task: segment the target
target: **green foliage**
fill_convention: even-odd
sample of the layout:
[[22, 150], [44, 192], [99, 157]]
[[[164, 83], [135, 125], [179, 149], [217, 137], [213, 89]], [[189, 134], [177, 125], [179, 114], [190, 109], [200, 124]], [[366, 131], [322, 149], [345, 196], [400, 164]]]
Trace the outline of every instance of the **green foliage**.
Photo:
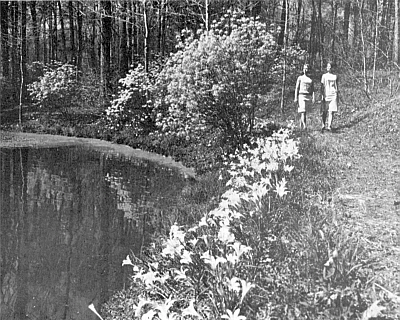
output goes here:
[[83, 77], [82, 73], [78, 71], [75, 66], [58, 62], [48, 65], [42, 65], [38, 63], [32, 64], [29, 69], [31, 78], [36, 81], [28, 85], [28, 90], [32, 99], [43, 109], [51, 111], [60, 110], [64, 113], [75, 107], [94, 107], [100, 105], [100, 86], [97, 79], [90, 75]]
[[118, 131], [128, 127], [132, 128], [135, 132], [135, 136], [144, 135], [154, 130], [152, 114], [152, 106], [151, 95], [154, 90], [154, 84], [160, 68], [158, 65], [154, 64], [149, 72], [145, 72], [144, 67], [140, 65], [134, 69], [130, 70], [126, 77], [119, 80], [120, 87], [117, 97], [111, 102], [111, 106], [106, 111], [105, 120], [109, 129], [113, 131]]
[[263, 96], [273, 88], [274, 83], [280, 82], [281, 53], [275, 41], [274, 36], [257, 18], [246, 18], [242, 13], [234, 12], [228, 12], [222, 19], [212, 25], [210, 31], [199, 30], [197, 37], [189, 36], [181, 45], [181, 49], [170, 58], [160, 77], [159, 82], [163, 89], [158, 91], [163, 94], [155, 101], [158, 108], [157, 123], [160, 129], [165, 133], [181, 135], [197, 141], [204, 131], [211, 131], [217, 140], [222, 140], [225, 146], [239, 146], [247, 142], [253, 129], [256, 111], [263, 107]]

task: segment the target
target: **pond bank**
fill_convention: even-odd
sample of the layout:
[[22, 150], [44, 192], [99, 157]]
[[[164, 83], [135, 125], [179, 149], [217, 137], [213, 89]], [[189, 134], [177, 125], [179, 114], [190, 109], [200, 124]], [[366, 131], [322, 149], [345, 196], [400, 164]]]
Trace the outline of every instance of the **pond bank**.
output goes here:
[[17, 132], [0, 131], [0, 148], [21, 148], [25, 147], [38, 148], [52, 148], [66, 146], [83, 146], [94, 147], [106, 153], [115, 153], [123, 155], [127, 157], [134, 157], [147, 160], [152, 161], [160, 165], [171, 167], [179, 170], [185, 177], [191, 179], [195, 178], [195, 173], [193, 169], [185, 167], [179, 162], [174, 161], [172, 158], [145, 151], [139, 149], [135, 149], [125, 145], [115, 144], [107, 141], [96, 139], [60, 136], [56, 135], [29, 133]]

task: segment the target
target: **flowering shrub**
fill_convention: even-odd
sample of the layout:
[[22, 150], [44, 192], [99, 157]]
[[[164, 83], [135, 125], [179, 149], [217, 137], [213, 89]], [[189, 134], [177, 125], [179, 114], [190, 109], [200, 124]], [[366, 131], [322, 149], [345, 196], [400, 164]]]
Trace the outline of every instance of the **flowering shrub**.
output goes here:
[[[275, 41], [274, 36], [258, 18], [246, 18], [242, 12], [228, 12], [224, 17], [212, 25], [210, 31], [199, 30], [197, 36], [188, 37], [185, 42], [180, 44], [181, 49], [171, 57], [160, 75], [158, 82], [162, 89], [163, 96], [158, 99], [154, 99], [158, 111], [157, 116], [157, 125], [164, 133], [181, 135], [197, 141], [204, 131], [213, 132], [217, 140], [225, 140], [226, 145], [239, 146], [247, 142], [253, 129], [256, 111], [264, 106], [262, 97], [272, 89], [274, 83], [281, 83], [280, 74], [281, 54]], [[294, 61], [296, 59], [295, 50], [300, 56], [300, 50], [290, 49]]]
[[152, 113], [153, 108], [151, 99], [150, 98], [154, 90], [154, 84], [159, 71], [159, 66], [153, 64], [151, 71], [146, 73], [143, 66], [139, 65], [137, 68], [130, 70], [126, 77], [119, 80], [120, 88], [117, 96], [111, 103], [110, 107], [106, 110], [105, 119], [110, 130], [120, 130], [126, 127], [130, 127], [136, 130], [138, 135], [149, 132], [153, 126]]
[[80, 105], [81, 88], [78, 79], [78, 71], [75, 66], [67, 64], [58, 65], [53, 69], [45, 67], [43, 76], [39, 77], [39, 80], [27, 86], [33, 100], [37, 102], [42, 107], [49, 108], [47, 107], [66, 109], [70, 107]]
[[250, 146], [246, 146], [243, 151], [231, 157], [227, 163], [227, 190], [222, 196], [218, 206], [203, 216], [198, 224], [189, 229], [176, 225], [172, 225], [168, 237], [150, 247], [143, 257], [127, 257], [122, 264], [132, 266], [134, 272], [130, 302], [123, 312], [125, 317], [145, 319], [152, 319], [156, 316], [160, 319], [204, 318], [209, 319], [244, 319], [255, 316], [259, 308], [249, 296], [253, 290], [258, 290], [255, 280], [259, 271], [255, 267], [260, 263], [256, 259], [268, 260], [268, 254], [262, 257], [258, 257], [252, 253], [259, 250], [246, 243], [242, 233], [246, 231], [248, 215], [254, 219], [261, 218], [263, 205], [266, 197], [284, 197], [287, 193], [285, 175], [292, 170], [291, 161], [299, 157], [298, 153], [297, 142], [289, 138], [289, 130], [282, 130], [267, 139], [256, 138]]
[[55, 61], [51, 64], [47, 65], [37, 62], [31, 63], [28, 67], [29, 80], [34, 81], [28, 85], [28, 90], [33, 101], [37, 102], [39, 106], [46, 109], [59, 110], [65, 113], [76, 107], [88, 107], [98, 109], [101, 104], [101, 98], [99, 80], [90, 73], [84, 75], [78, 70], [76, 66]]

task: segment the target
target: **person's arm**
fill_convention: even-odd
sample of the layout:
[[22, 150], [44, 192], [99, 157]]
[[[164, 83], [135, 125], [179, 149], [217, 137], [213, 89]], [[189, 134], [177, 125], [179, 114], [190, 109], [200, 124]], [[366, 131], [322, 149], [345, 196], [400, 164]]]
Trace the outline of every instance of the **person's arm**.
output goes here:
[[324, 74], [321, 79], [320, 94], [321, 92], [322, 101], [326, 100], [325, 99], [325, 93], [324, 78]]
[[297, 102], [297, 100], [300, 84], [300, 77], [298, 77], [297, 80], [296, 84], [295, 93], [294, 102]]
[[312, 83], [312, 103], [315, 103], [315, 93], [314, 80]]
[[339, 92], [340, 94], [339, 87], [339, 80], [337, 76], [336, 80], [337, 94], [337, 101], [339, 104]]

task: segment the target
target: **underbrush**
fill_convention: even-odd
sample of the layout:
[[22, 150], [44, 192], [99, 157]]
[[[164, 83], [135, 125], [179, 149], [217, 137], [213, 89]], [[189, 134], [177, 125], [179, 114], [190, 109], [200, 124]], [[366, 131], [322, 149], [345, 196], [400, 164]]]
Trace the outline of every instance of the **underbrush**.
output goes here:
[[130, 256], [123, 262], [124, 268], [133, 267], [132, 286], [118, 293], [103, 307], [102, 312], [106, 319], [150, 319], [157, 316], [162, 319], [203, 317], [207, 319], [356, 319], [368, 307], [367, 288], [369, 273], [365, 266], [363, 249], [332, 205], [330, 195], [336, 183], [330, 169], [323, 164], [321, 152], [309, 138], [298, 144], [289, 137], [285, 131], [264, 140], [268, 141], [265, 145], [259, 139], [251, 148], [228, 161], [226, 170], [210, 173], [197, 184], [187, 187], [182, 195], [181, 219], [176, 219], [168, 236], [159, 238], [142, 256]]

